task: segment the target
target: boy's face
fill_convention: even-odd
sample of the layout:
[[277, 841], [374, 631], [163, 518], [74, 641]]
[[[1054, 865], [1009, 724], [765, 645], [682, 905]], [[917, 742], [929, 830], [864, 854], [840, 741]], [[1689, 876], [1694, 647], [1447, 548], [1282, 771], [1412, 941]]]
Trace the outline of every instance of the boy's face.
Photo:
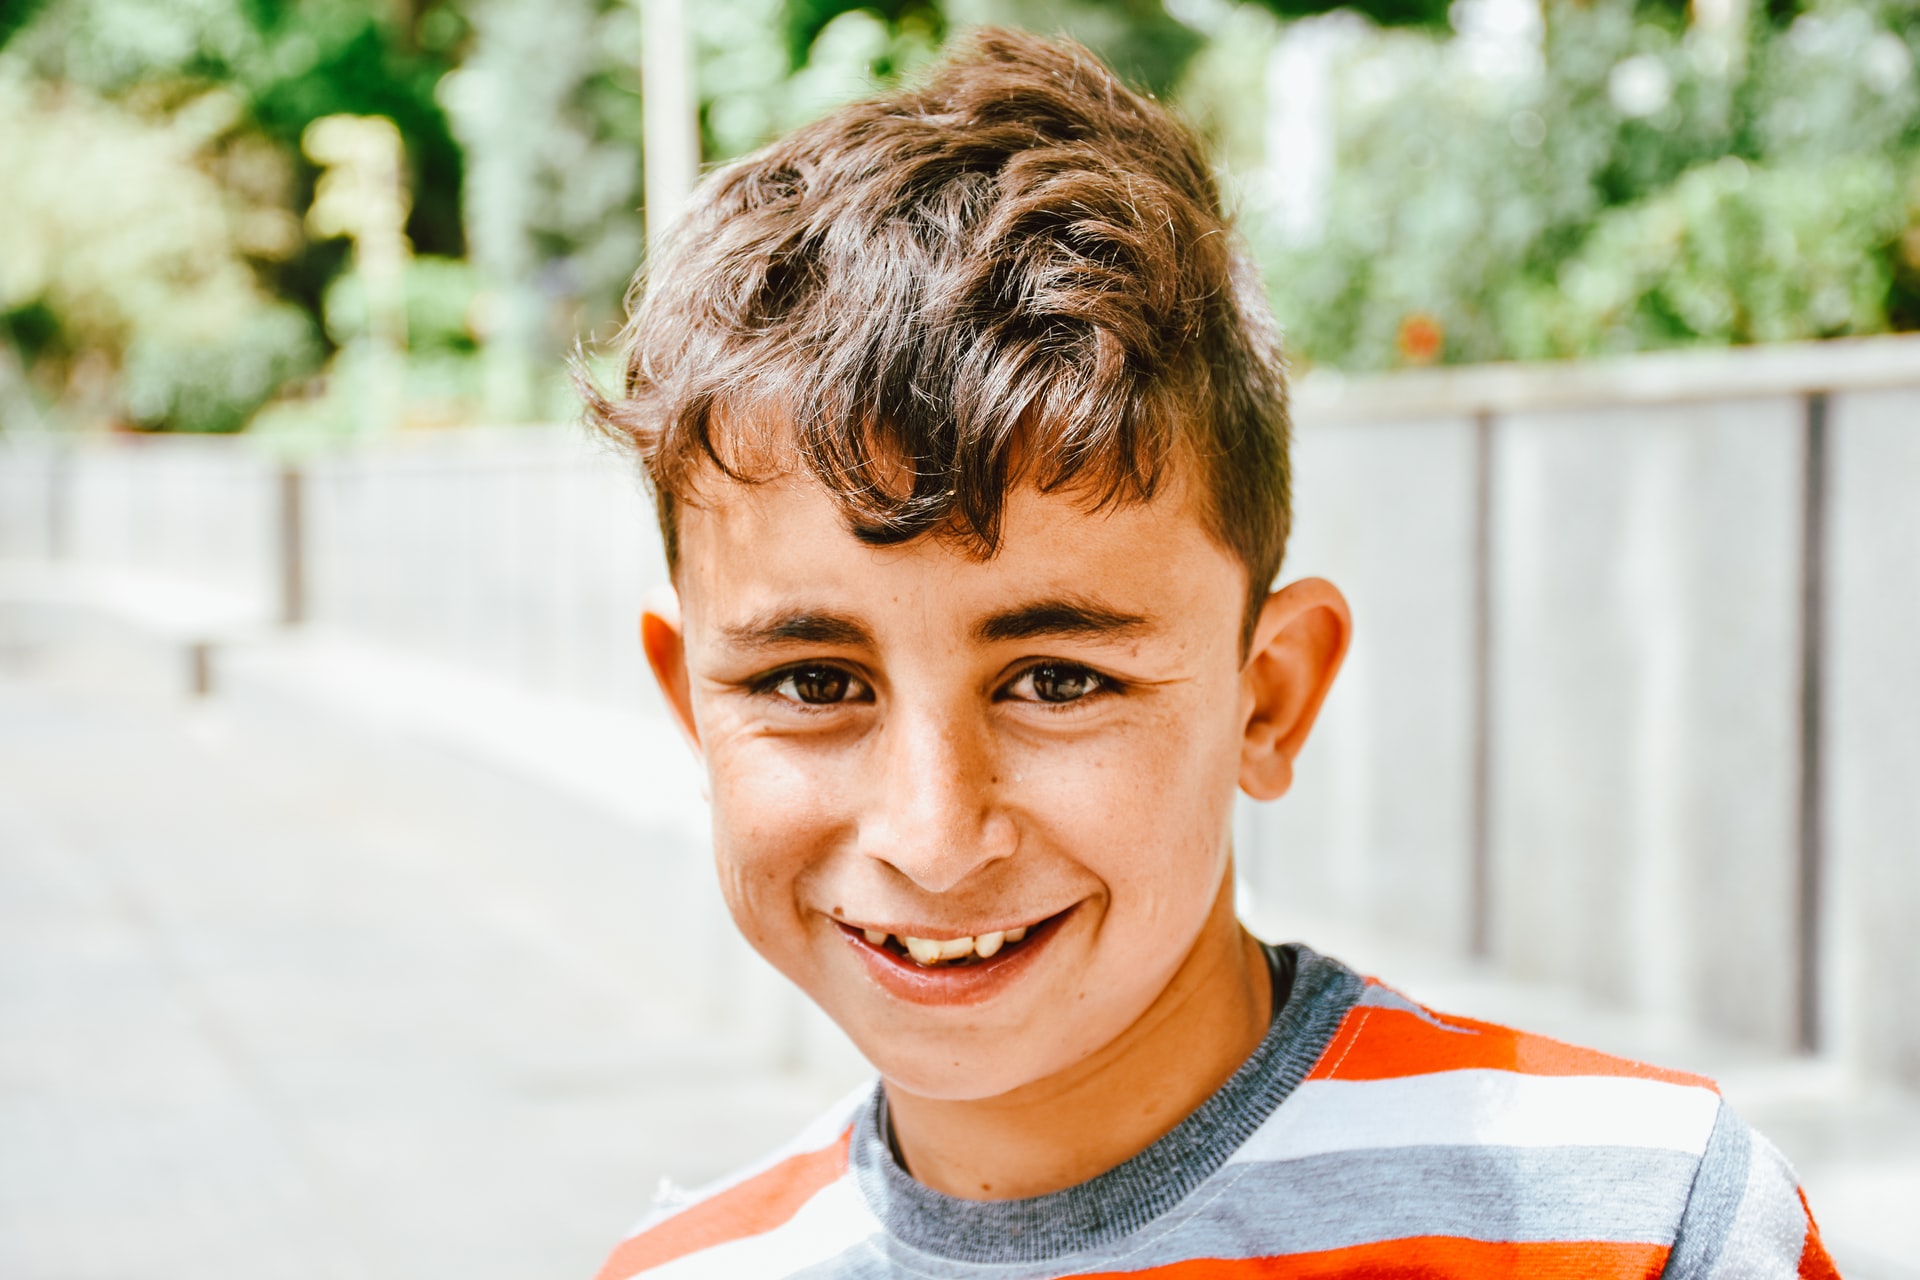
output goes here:
[[[1206, 535], [1184, 485], [1170, 484], [1152, 501], [1089, 514], [1075, 498], [1024, 490], [1009, 497], [1000, 552], [984, 562], [935, 537], [888, 549], [858, 542], [823, 489], [803, 478], [740, 486], [709, 476], [698, 507], [681, 508], [680, 618], [650, 616], [647, 649], [710, 774], [716, 856], [726, 901], [749, 942], [827, 1011], [890, 1082], [927, 1097], [993, 1097], [1071, 1067], [1114, 1040], [1153, 1004], [1196, 943], [1228, 876], [1230, 810], [1260, 696], [1239, 649], [1247, 582], [1243, 565]], [[925, 965], [932, 943], [973, 939], [974, 955]]]

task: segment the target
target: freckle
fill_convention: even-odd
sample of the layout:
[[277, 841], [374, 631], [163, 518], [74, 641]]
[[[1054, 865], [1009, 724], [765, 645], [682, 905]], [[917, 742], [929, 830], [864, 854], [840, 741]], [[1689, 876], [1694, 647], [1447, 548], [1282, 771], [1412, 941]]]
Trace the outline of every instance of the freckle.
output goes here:
[[980, 1190], [984, 1192], [991, 1192], [991, 1185], [983, 1182], [980, 1186]]
[[843, 907], [839, 905], [835, 905], [831, 910], [831, 914], [836, 918], [843, 918], [845, 913]]

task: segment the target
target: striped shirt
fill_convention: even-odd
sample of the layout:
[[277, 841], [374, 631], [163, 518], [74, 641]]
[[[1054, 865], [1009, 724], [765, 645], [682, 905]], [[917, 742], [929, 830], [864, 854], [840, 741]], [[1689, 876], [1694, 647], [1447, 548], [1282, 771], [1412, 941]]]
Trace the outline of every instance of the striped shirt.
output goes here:
[[612, 1254], [599, 1280], [761, 1280], [778, 1276], [821, 1280], [1027, 1280], [1063, 1276], [1320, 1280], [1396, 1277], [1442, 1280], [1502, 1278], [1773, 1280], [1836, 1276], [1787, 1161], [1723, 1103], [1713, 1082], [1432, 1010], [1301, 946], [1269, 949], [1285, 998], [1255, 1052], [1210, 1099], [1147, 1150], [1084, 1184], [1027, 1200], [973, 1201], [944, 1196], [911, 1179], [891, 1154], [883, 1092], [868, 1085], [763, 1164], [681, 1203], [661, 1208]]

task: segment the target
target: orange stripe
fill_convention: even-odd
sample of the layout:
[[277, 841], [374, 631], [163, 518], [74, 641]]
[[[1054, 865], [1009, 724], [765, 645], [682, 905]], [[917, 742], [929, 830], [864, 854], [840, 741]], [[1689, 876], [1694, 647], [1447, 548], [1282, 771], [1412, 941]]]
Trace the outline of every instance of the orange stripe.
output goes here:
[[1143, 1276], [1161, 1280], [1522, 1280], [1657, 1280], [1664, 1269], [1669, 1251], [1664, 1245], [1593, 1242], [1485, 1242], [1453, 1237], [1415, 1237], [1311, 1253], [1252, 1259], [1195, 1259], [1139, 1271], [1076, 1276], [1074, 1280], [1137, 1280]]
[[1498, 1069], [1545, 1076], [1596, 1075], [1639, 1078], [1718, 1090], [1707, 1077], [1655, 1067], [1485, 1022], [1450, 1016], [1432, 1015], [1441, 1027], [1409, 1011], [1380, 1007], [1362, 1007], [1351, 1011], [1308, 1079], [1376, 1080], [1464, 1069]]
[[1825, 1249], [1803, 1189], [1797, 1189], [1802, 1206], [1807, 1218], [1807, 1232], [1797, 1270], [1798, 1280], [1841, 1280], [1838, 1270]]
[[848, 1166], [851, 1125], [832, 1146], [797, 1155], [689, 1207], [620, 1244], [600, 1271], [598, 1280], [622, 1280], [700, 1250], [775, 1229], [791, 1219], [809, 1199], [844, 1173]]

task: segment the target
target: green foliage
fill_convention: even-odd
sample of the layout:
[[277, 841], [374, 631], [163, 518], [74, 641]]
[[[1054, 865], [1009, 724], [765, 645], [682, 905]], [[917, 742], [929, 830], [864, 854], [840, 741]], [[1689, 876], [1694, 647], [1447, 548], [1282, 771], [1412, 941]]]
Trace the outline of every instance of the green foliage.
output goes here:
[[1301, 234], [1252, 192], [1245, 222], [1262, 250], [1277, 308], [1297, 356], [1352, 369], [1380, 369], [1426, 357], [1407, 342], [1410, 323], [1437, 326], [1445, 361], [1580, 355], [1685, 344], [1748, 342], [1878, 331], [1912, 320], [1914, 218], [1900, 180], [1920, 156], [1920, 96], [1913, 71], [1920, 12], [1821, 6], [1777, 32], [1759, 21], [1745, 45], [1700, 29], [1680, 30], [1621, 0], [1551, 4], [1541, 72], [1490, 78], [1464, 65], [1459, 45], [1415, 33], [1356, 32], [1337, 58], [1337, 164], [1322, 226]]
[[209, 329], [144, 326], [127, 348], [121, 382], [129, 422], [149, 430], [238, 431], [285, 383], [312, 370], [318, 353], [310, 321], [304, 312], [288, 303], [271, 303], [251, 310], [244, 324], [219, 323]]
[[[915, 37], [920, 44], [936, 47], [946, 34], [946, 16], [936, 0], [788, 0], [782, 5], [789, 66], [796, 70], [808, 64], [816, 41], [829, 25], [846, 13], [863, 12], [880, 21], [888, 29], [890, 38]], [[876, 74], [885, 78], [906, 69], [884, 60], [875, 67]]]
[[689, 16], [694, 28], [704, 154], [711, 160], [723, 160], [745, 153], [833, 107], [908, 75], [935, 55], [948, 29], [943, 9], [931, 3], [848, 4], [835, 0], [711, 0], [694, 8]]
[[[236, 247], [249, 218], [272, 211], [253, 208], [193, 163], [209, 135], [222, 132], [237, 107], [218, 91], [202, 95], [159, 124], [75, 88], [32, 87], [0, 76], [0, 188], [9, 192], [5, 256], [0, 258], [0, 306], [42, 389], [75, 398], [96, 412], [161, 429], [228, 430], [239, 424], [287, 379], [312, 369], [318, 348], [309, 317], [265, 293]], [[99, 371], [120, 368], [125, 376], [110, 389], [97, 386]], [[228, 373], [212, 367], [222, 361], [234, 362]]]
[[[414, 354], [437, 353], [473, 354], [478, 348], [474, 323], [483, 288], [473, 266], [458, 259], [423, 257], [408, 262], [403, 281], [407, 319], [407, 350]], [[327, 336], [341, 348], [370, 338], [371, 328], [365, 286], [358, 273], [345, 272], [328, 287], [323, 304]]]
[[[1353, 6], [1373, 21], [1384, 26], [1423, 26], [1438, 29], [1445, 27], [1448, 21], [1449, 0], [1369, 0], [1365, 5]], [[1259, 6], [1279, 17], [1288, 19], [1327, 13], [1343, 7], [1337, 0], [1254, 0]]]
[[[695, 51], [702, 152], [709, 164], [735, 157], [851, 98], [910, 75], [968, 26], [994, 22], [1078, 37], [1148, 90], [1172, 98], [1212, 141], [1298, 358], [1356, 369], [1804, 337], [1920, 326], [1920, 0], [1769, 0], [1742, 32], [1702, 30], [1685, 0], [1547, 0], [1540, 46], [1509, 41], [1497, 66], [1472, 28], [1478, 0], [1368, 0], [1337, 13], [1332, 0], [685, 0]], [[377, 403], [407, 422], [550, 413], [560, 355], [577, 335], [610, 333], [643, 248], [640, 27], [632, 0], [0, 0], [0, 340], [66, 417], [166, 429], [233, 430], [267, 403], [266, 422], [324, 431], [364, 430]], [[348, 244], [306, 230], [316, 173], [298, 144], [309, 123], [337, 113], [391, 118], [403, 136], [411, 186], [406, 368], [374, 341]], [[1274, 94], [1289, 91], [1278, 49], [1307, 37], [1328, 55], [1335, 133], [1325, 182], [1273, 130]], [[1313, 218], [1293, 199], [1303, 184], [1324, 188]]]
[[41, 136], [16, 139], [7, 159], [27, 168], [5, 187], [23, 208], [8, 230], [8, 294], [37, 289], [31, 304], [47, 316], [30, 347], [11, 325], [35, 383], [83, 417], [102, 414], [153, 429], [232, 430], [285, 383], [310, 373], [323, 352], [317, 322], [322, 291], [344, 260], [343, 245], [309, 242], [299, 223], [315, 174], [298, 149], [300, 134], [315, 117], [344, 111], [388, 115], [405, 133], [416, 193], [409, 230], [418, 246], [457, 255], [465, 247], [459, 197], [462, 162], [432, 91], [457, 54], [443, 6], [428, 9], [409, 31], [395, 27], [390, 7], [351, 0], [45, 0], [29, 6], [10, 5], [0, 28], [0, 81]]
[[946, 10], [956, 26], [992, 23], [1042, 32], [1067, 34], [1095, 51], [1130, 82], [1159, 95], [1171, 92], [1192, 59], [1205, 44], [1203, 34], [1170, 14], [1161, 0], [947, 0]]
[[249, 124], [297, 157], [299, 136], [311, 120], [338, 113], [387, 115], [400, 126], [417, 173], [412, 235], [427, 250], [459, 254], [462, 242], [459, 206], [460, 156], [432, 91], [457, 49], [421, 37], [465, 26], [446, 5], [427, 9], [409, 31], [392, 26], [390, 7], [356, 0], [41, 0], [37, 13], [2, 44], [9, 59], [38, 82], [76, 84], [110, 97], [140, 96], [154, 102], [196, 87], [220, 86], [241, 102]]
[[1893, 254], [1904, 216], [1895, 170], [1880, 156], [1852, 156], [1758, 170], [1731, 156], [1698, 168], [1652, 198], [1604, 212], [1576, 254], [1561, 265], [1556, 286], [1513, 300], [1515, 355], [1539, 357], [1710, 344], [1727, 345], [1871, 333], [1885, 330]]
[[[260, 130], [296, 156], [304, 129], [316, 119], [337, 114], [386, 116], [399, 127], [413, 171], [413, 205], [407, 232], [422, 252], [459, 256], [465, 249], [460, 193], [463, 174], [462, 155], [434, 89], [452, 67], [467, 24], [449, 4], [428, 9], [409, 34], [386, 25], [387, 7], [309, 0], [293, 5], [260, 4], [259, 54], [233, 70], [247, 92], [252, 120]], [[419, 35], [437, 32], [450, 44], [429, 48]]]
[[2, 47], [39, 12], [47, 0], [0, 0], [0, 47]]

